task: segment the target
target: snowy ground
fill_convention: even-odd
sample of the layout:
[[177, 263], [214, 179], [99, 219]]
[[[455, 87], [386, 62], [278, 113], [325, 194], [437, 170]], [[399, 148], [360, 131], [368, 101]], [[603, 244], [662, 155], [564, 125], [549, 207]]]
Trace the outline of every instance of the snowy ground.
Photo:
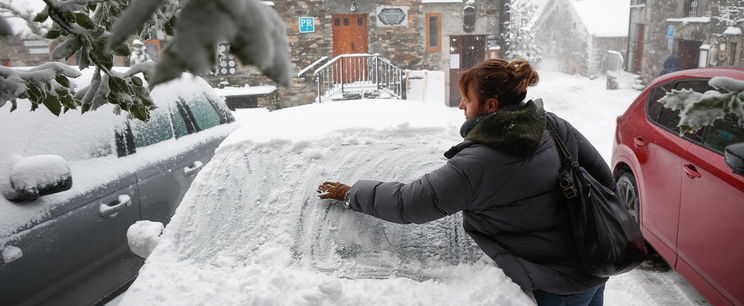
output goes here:
[[[464, 118], [461, 110], [409, 102], [375, 101], [318, 103], [269, 113], [263, 111], [239, 112], [236, 117], [245, 124], [225, 141], [210, 164], [198, 176], [166, 230], [160, 243], [119, 305], [180, 305], [186, 302], [196, 305], [282, 305], [286, 304], [329, 305], [424, 305], [531, 305], [531, 301], [463, 235], [458, 214], [424, 225], [395, 225], [340, 208], [332, 202], [319, 200], [314, 190], [322, 180], [337, 180], [349, 183], [361, 178], [409, 181], [442, 165], [445, 161], [441, 153], [461, 140], [457, 132]], [[616, 116], [621, 114], [639, 92], [632, 90], [605, 91], [604, 80], [591, 80], [542, 71], [540, 85], [530, 91], [529, 98], [542, 98], [547, 108], [570, 121], [596, 145], [605, 158], [609, 160]], [[703, 305], [705, 301], [674, 272], [657, 273], [637, 270], [611, 279], [606, 290], [605, 305]]]

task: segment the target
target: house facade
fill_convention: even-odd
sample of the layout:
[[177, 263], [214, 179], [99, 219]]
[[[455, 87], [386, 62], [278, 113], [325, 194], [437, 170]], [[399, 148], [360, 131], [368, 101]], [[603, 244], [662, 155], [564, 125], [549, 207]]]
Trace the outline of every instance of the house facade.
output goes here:
[[559, 71], [570, 74], [576, 74], [588, 76], [601, 74], [605, 73], [608, 50], [624, 53], [627, 44], [627, 28], [628, 18], [627, 14], [618, 14], [618, 9], [625, 12], [629, 4], [629, 0], [615, 0], [611, 1], [593, 0], [549, 0], [536, 20], [533, 26], [533, 30], [537, 41], [542, 43], [543, 50], [542, 54], [546, 65], [555, 65]]
[[[499, 57], [503, 44], [499, 34], [502, 30], [502, 21], [508, 18], [503, 10], [505, 0], [398, 0], [392, 1], [370, 0], [365, 1], [343, 0], [273, 0], [273, 7], [287, 25], [287, 32], [294, 77], [290, 88], [281, 88], [279, 92], [281, 107], [312, 103], [318, 94], [317, 85], [312, 72], [320, 66], [307, 68], [323, 57], [330, 59], [342, 54], [377, 54], [403, 70], [433, 70], [445, 72], [447, 104], [455, 106], [459, 103], [459, 92], [457, 88], [457, 80], [462, 71], [489, 57]], [[250, 82], [260, 84], [271, 83], [266, 79], [255, 74]], [[307, 70], [301, 77], [297, 75], [302, 70]]]
[[673, 55], [679, 57], [679, 68], [686, 69], [705, 67], [738, 66], [744, 65], [743, 53], [744, 49], [742, 33], [744, 26], [744, 5], [741, 1], [723, 0], [633, 0], [630, 9], [630, 14], [627, 70], [640, 74], [645, 84], [657, 77], [663, 69], [666, 58]]

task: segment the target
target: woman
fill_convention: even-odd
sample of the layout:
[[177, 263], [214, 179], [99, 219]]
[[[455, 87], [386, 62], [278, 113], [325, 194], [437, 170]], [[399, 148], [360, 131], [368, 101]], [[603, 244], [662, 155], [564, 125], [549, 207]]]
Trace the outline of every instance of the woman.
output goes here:
[[554, 114], [546, 112], [532, 101], [524, 102], [528, 86], [534, 86], [539, 80], [538, 75], [527, 61], [520, 59], [510, 62], [491, 58], [464, 72], [458, 83], [463, 97], [459, 105], [467, 119], [460, 131], [465, 140], [444, 153], [449, 160], [446, 165], [408, 184], [361, 180], [350, 187], [340, 183], [326, 182], [319, 187], [320, 197], [344, 201], [346, 207], [389, 221], [399, 223], [423, 223], [462, 211], [464, 228], [484, 252], [494, 260], [512, 280], [526, 290], [533, 292], [539, 305], [602, 305], [604, 284], [608, 279], [593, 276], [582, 269], [566, 211], [566, 201], [558, 185], [560, 158], [554, 142], [545, 128], [547, 119], [551, 122], [580, 164], [605, 186], [614, 188], [614, 181], [610, 170], [600, 155], [587, 139], [567, 122]]

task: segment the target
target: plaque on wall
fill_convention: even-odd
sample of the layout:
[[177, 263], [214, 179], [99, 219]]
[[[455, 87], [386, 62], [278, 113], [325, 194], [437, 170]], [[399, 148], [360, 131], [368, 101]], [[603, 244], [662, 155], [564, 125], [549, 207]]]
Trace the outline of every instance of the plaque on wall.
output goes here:
[[377, 7], [377, 26], [407, 26], [408, 11], [408, 7]]

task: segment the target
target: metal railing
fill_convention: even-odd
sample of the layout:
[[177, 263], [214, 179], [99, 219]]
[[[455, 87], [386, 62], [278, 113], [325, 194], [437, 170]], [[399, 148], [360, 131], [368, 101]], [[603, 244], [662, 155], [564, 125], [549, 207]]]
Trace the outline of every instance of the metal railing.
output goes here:
[[326, 99], [336, 99], [389, 98], [405, 99], [405, 71], [395, 66], [388, 60], [376, 54], [344, 54], [335, 57], [313, 72], [317, 83], [318, 103]]

